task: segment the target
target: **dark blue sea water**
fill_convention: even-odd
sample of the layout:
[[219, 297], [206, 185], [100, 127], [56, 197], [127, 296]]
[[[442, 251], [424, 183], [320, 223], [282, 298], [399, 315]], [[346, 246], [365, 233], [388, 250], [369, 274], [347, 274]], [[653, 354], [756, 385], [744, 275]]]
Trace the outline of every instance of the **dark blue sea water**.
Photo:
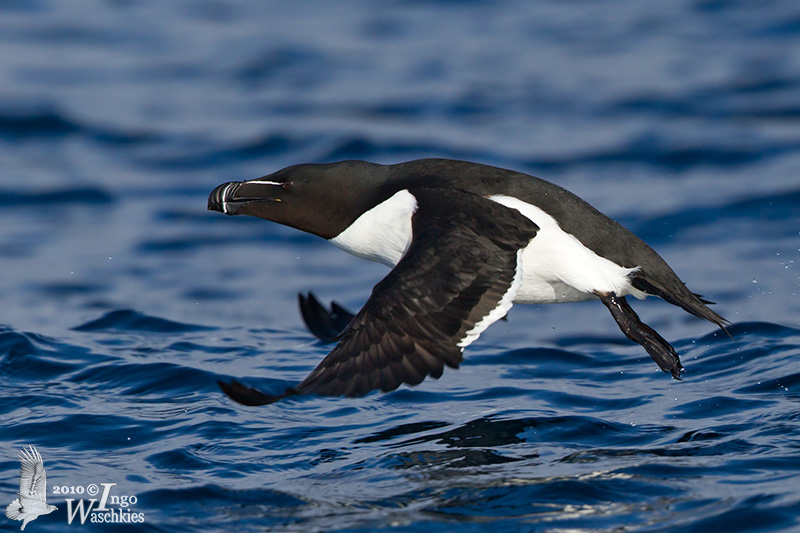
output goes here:
[[[45, 459], [49, 501], [59, 509], [30, 523], [25, 531], [551, 531], [800, 531], [800, 8], [796, 1], [712, 1], [291, 2], [110, 0], [0, 0], [0, 505], [10, 503], [18, 488], [20, 447], [34, 444]], [[291, 164], [356, 158], [388, 163], [421, 157], [454, 157], [536, 174], [570, 189], [638, 234], [661, 253], [695, 292], [717, 302], [715, 309], [733, 322], [729, 336], [661, 301], [632, 302], [639, 313], [680, 351], [687, 372], [681, 383], [660, 372], [640, 347], [625, 340], [601, 303], [517, 307], [468, 349], [463, 367], [421, 385], [357, 399], [302, 398], [256, 409], [233, 404], [217, 389], [216, 380], [235, 378], [275, 392], [303, 377], [328, 351], [302, 327], [295, 295], [308, 290], [357, 310], [386, 269], [348, 256], [319, 239], [263, 221], [206, 212], [207, 193], [223, 181], [255, 178]], [[70, 520], [68, 509], [106, 482], [116, 515], [136, 513], [143, 523], [112, 525]], [[0, 531], [15, 531], [20, 524], [0, 516]]]

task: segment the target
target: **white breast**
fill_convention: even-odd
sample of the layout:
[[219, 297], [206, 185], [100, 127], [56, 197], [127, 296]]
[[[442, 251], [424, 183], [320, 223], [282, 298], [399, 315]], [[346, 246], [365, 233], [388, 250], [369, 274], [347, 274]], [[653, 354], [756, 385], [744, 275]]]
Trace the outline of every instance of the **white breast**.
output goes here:
[[594, 292], [614, 292], [619, 295], [633, 295], [642, 299], [645, 294], [631, 286], [630, 275], [639, 269], [622, 267], [609, 260], [599, 256], [593, 251], [586, 247], [573, 235], [565, 232], [554, 218], [539, 208], [516, 198], [503, 195], [496, 195], [488, 198], [518, 211], [539, 226], [540, 230], [525, 249], [522, 256], [523, 272], [523, 282], [514, 299], [515, 303], [556, 303], [581, 301], [595, 298]]
[[341, 233], [330, 240], [336, 246], [355, 256], [384, 264], [391, 267], [395, 266], [405, 253], [412, 240], [412, 228], [411, 219], [417, 207], [416, 198], [407, 190], [401, 190], [388, 199], [362, 214], [357, 220]]

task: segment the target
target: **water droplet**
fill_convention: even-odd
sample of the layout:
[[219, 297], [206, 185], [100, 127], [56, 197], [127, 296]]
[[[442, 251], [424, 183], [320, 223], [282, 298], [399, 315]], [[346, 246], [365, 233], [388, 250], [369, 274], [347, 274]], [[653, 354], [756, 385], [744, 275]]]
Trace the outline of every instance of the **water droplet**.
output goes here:
[[757, 284], [758, 283], [756, 279], [754, 278], [753, 277], [752, 282], [753, 284]]

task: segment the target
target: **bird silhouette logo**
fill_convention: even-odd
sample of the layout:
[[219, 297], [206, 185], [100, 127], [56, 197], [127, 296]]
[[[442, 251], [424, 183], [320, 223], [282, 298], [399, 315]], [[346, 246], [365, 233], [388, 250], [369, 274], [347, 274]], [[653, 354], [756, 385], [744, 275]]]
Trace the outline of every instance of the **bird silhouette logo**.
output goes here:
[[21, 464], [19, 493], [17, 498], [12, 501], [6, 508], [6, 516], [13, 520], [23, 521], [21, 528], [23, 531], [28, 523], [41, 515], [48, 514], [57, 509], [55, 505], [48, 505], [46, 501], [47, 490], [46, 485], [46, 474], [41, 456], [34, 446], [30, 446], [27, 450], [23, 448], [18, 455]]

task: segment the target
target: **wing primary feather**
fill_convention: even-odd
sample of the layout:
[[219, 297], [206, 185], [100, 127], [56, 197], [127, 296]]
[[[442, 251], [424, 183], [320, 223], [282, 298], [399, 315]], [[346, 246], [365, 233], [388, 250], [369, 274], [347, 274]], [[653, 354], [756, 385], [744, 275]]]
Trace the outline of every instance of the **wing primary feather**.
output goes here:
[[222, 381], [218, 381], [218, 385], [226, 395], [238, 403], [249, 406], [257, 406], [270, 404], [282, 399], [298, 394], [293, 388], [287, 388], [284, 393], [276, 395], [269, 395], [262, 392], [255, 388], [246, 386], [236, 381], [232, 381], [228, 383]]

